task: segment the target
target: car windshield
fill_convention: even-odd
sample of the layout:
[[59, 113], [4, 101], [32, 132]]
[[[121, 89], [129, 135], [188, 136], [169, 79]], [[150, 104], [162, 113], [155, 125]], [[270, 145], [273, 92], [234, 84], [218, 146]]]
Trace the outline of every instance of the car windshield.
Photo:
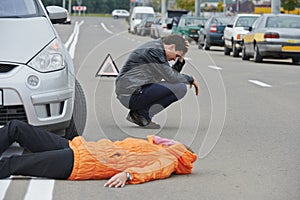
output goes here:
[[266, 22], [266, 27], [283, 28], [296, 28], [300, 29], [300, 17], [288, 16], [276, 16], [272, 17], [268, 17], [268, 18]]
[[196, 26], [205, 24], [205, 20], [204, 19], [194, 18], [187, 18], [186, 21], [185, 25], [188, 26]]
[[236, 27], [248, 27], [252, 26], [255, 21], [258, 17], [254, 16], [248, 17], [250, 16], [242, 16], [241, 18], [240, 16], [236, 23]]
[[37, 7], [34, 0], [0, 0], [0, 18], [4, 18], [8, 17], [12, 18], [17, 17], [28, 17], [37, 15], [38, 11], [37, 12]]
[[154, 15], [150, 13], [137, 13], [136, 15], [136, 19], [142, 19], [150, 17], [154, 17]]
[[220, 25], [225, 25], [230, 23], [232, 19], [232, 17], [217, 17], [219, 18], [215, 18], [212, 22], [213, 24]]

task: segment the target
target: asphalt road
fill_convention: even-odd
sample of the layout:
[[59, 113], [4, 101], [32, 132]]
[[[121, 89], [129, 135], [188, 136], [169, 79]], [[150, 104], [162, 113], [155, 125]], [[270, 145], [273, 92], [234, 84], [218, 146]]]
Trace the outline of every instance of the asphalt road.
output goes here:
[[97, 140], [103, 138], [119, 140], [129, 137], [145, 138], [148, 134], [153, 134], [174, 139], [189, 145], [199, 156], [192, 174], [188, 175], [174, 175], [167, 179], [150, 182], [138, 185], [129, 185], [121, 189], [103, 188], [105, 180], [81, 181], [69, 181], [40, 179], [24, 177], [14, 177], [10, 179], [0, 181], [0, 186], [5, 185], [9, 180], [5, 190], [1, 187], [3, 199], [53, 199], [57, 200], [132, 199], [161, 199], [254, 200], [291, 200], [300, 199], [300, 105], [300, 65], [292, 65], [290, 60], [268, 60], [259, 64], [252, 61], [246, 61], [230, 56], [224, 56], [222, 48], [216, 47], [209, 51], [200, 50], [193, 43], [188, 54], [184, 73], [191, 74], [198, 80], [200, 87], [200, 94], [196, 97], [193, 89], [189, 89], [186, 97], [155, 117], [154, 120], [162, 125], [162, 130], [143, 130], [124, 120], [128, 112], [116, 99], [114, 92], [114, 77], [94, 77], [107, 55], [111, 55], [119, 69], [134, 48], [152, 38], [132, 35], [127, 32], [127, 23], [123, 20], [114, 20], [110, 18], [84, 18], [74, 17], [72, 25], [59, 25], [55, 26], [63, 41], [67, 42], [74, 29], [76, 22], [80, 25], [78, 39], [74, 53], [74, 61], [76, 68], [76, 76], [82, 85], [87, 99], [88, 109], [88, 115], [87, 124], [83, 136], [88, 140]]

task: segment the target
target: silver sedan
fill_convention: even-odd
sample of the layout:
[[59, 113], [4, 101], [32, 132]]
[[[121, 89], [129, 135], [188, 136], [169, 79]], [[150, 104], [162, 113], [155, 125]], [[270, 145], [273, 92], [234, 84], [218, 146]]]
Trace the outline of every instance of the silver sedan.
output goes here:
[[282, 59], [291, 58], [293, 63], [299, 64], [300, 58], [300, 16], [295, 15], [277, 14], [279, 15], [271, 14], [267, 14], [259, 17], [252, 27], [250, 27], [250, 32], [244, 36], [243, 40], [242, 59], [245, 60], [249, 60], [252, 56], [255, 62], [262, 62], [263, 58], [280, 58]]

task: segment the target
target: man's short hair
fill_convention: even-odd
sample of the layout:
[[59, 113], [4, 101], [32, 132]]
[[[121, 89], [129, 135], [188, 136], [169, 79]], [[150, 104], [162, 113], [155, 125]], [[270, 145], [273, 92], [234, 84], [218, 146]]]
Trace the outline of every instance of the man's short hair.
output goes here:
[[174, 44], [175, 44], [175, 50], [178, 51], [183, 51], [183, 53], [186, 53], [187, 52], [186, 41], [184, 38], [179, 35], [173, 34], [171, 35], [167, 35], [169, 36], [162, 37], [162, 42], [167, 45]]

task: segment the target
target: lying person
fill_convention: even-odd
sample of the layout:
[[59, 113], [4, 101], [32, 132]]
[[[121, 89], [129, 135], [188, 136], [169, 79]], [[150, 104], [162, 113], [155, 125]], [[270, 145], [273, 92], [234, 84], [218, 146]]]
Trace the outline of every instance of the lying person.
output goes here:
[[11, 120], [7, 125], [0, 129], [0, 156], [13, 142], [17, 142], [31, 153], [3, 158], [0, 161], [0, 178], [5, 178], [14, 175], [18, 175], [50, 178], [57, 179], [79, 180], [100, 179], [109, 179], [104, 186], [107, 187], [123, 187], [127, 184], [136, 184], [158, 179], [168, 178], [172, 173], [179, 174], [190, 174], [193, 168], [193, 164], [197, 158], [196, 154], [186, 148], [183, 144], [167, 139], [156, 136], [148, 136], [147, 140], [130, 138], [120, 141], [113, 142], [107, 139], [102, 139], [96, 142], [86, 142], [83, 137], [79, 136], [69, 140], [62, 137], [17, 120]]

